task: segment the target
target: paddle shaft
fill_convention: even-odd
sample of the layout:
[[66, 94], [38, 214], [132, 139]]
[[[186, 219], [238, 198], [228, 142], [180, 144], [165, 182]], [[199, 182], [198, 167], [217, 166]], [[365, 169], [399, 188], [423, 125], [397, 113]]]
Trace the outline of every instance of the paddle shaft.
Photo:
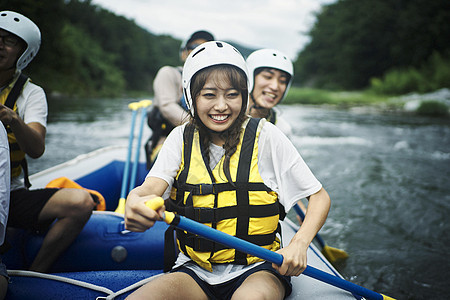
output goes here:
[[126, 197], [127, 191], [127, 187], [129, 171], [129, 167], [131, 159], [132, 150], [132, 146], [134, 137], [134, 133], [135, 123], [138, 107], [139, 109], [138, 103], [131, 103], [137, 105], [131, 105], [130, 103], [129, 107], [132, 109], [132, 113], [131, 126], [129, 140], [127, 157], [126, 158], [125, 164], [122, 181], [121, 189], [120, 198], [123, 199]]
[[[176, 215], [170, 224], [182, 229], [214, 241], [242, 252], [250, 254], [281, 266], [284, 257], [280, 254], [269, 250], [225, 233], [212, 228], [182, 216]], [[310, 266], [307, 266], [302, 274], [316, 279], [364, 297], [368, 299], [378, 300], [385, 299], [383, 295], [360, 286]]]
[[[185, 230], [226, 246], [255, 256], [278, 265], [282, 265], [283, 259], [282, 255], [225, 233], [197, 222], [185, 217], [166, 211], [164, 215], [164, 221], [169, 224], [181, 229]], [[310, 266], [307, 266], [302, 274], [308, 276], [350, 292], [374, 300], [393, 299], [365, 288]], [[146, 205], [152, 209], [156, 209], [160, 207], [164, 204], [164, 200], [159, 197], [147, 202]]]
[[128, 191], [131, 191], [135, 186], [136, 179], [139, 160], [141, 143], [143, 131], [144, 124], [146, 119], [147, 107], [152, 104], [151, 100], [143, 100], [139, 102], [141, 109], [141, 116], [139, 132], [137, 142], [135, 157], [132, 168]]

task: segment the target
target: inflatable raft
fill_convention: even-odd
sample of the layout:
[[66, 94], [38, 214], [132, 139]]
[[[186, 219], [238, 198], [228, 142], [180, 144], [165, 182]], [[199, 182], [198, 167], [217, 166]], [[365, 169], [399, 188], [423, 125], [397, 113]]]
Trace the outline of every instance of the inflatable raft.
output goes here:
[[[83, 187], [100, 192], [105, 199], [107, 211], [95, 211], [78, 237], [71, 246], [54, 264], [49, 274], [26, 271], [42, 243], [43, 236], [29, 231], [8, 228], [7, 238], [12, 247], [3, 257], [11, 278], [6, 299], [123, 299], [138, 287], [163, 273], [164, 233], [168, 225], [158, 221], [155, 226], [143, 233], [125, 231], [123, 215], [114, 212], [119, 200], [127, 147], [106, 147], [78, 157], [72, 160], [30, 176], [34, 188], [44, 187], [55, 178], [66, 177], [74, 181]], [[289, 299], [356, 299], [352, 294], [341, 289], [304, 275], [292, 278], [293, 291]], [[312, 243], [308, 250], [308, 265], [337, 277], [341, 276]], [[282, 232], [285, 245], [292, 237], [299, 227], [287, 218], [282, 224]], [[147, 172], [145, 165], [145, 158], [141, 157], [137, 170], [136, 184], [140, 184], [144, 179]]]

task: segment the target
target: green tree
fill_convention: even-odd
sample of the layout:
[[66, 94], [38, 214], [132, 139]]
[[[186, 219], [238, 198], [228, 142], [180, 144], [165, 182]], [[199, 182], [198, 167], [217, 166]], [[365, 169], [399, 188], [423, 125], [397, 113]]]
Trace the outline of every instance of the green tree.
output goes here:
[[76, 27], [81, 28], [97, 41], [106, 52], [115, 54], [117, 58], [115, 62], [123, 72], [126, 82], [126, 88], [130, 90], [146, 90], [150, 88], [154, 76], [160, 67], [166, 64], [178, 65], [178, 46], [180, 42], [172, 38], [166, 36], [158, 37], [136, 25], [134, 21], [118, 16], [113, 13], [99, 7], [92, 5], [90, 1], [81, 2], [76, 0], [72, 0], [67, 3], [67, 9], [70, 22]]
[[317, 16], [317, 21], [309, 33], [311, 41], [299, 55], [294, 65], [296, 73], [294, 80], [299, 84], [309, 85], [317, 87], [340, 89], [358, 89], [366, 87], [372, 77], [380, 77], [389, 69], [396, 67], [418, 66], [429, 58], [434, 51], [443, 53], [450, 48], [450, 22], [450, 1], [446, 0], [427, 1], [423, 0], [341, 0], [335, 3], [325, 6]]
[[36, 83], [40, 85], [49, 93], [53, 92], [66, 94], [95, 96], [96, 95], [121, 96], [124, 92], [135, 91], [150, 91], [153, 78], [160, 67], [167, 64], [176, 65], [180, 64], [178, 52], [180, 41], [169, 36], [157, 36], [141, 28], [132, 21], [94, 5], [90, 0], [85, 1], [79, 0], [6, 0], [1, 9], [16, 11], [25, 15], [34, 21], [41, 30], [42, 38], [41, 48], [38, 55], [25, 71]]

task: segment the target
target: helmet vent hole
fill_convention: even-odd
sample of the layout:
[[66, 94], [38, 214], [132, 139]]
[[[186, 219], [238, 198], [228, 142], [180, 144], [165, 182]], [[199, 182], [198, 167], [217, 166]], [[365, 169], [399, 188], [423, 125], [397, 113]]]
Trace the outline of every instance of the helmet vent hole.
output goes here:
[[14, 18], [15, 23], [16, 22], [19, 22], [21, 20], [18, 18]]
[[194, 57], [201, 52], [205, 50], [205, 47], [202, 47], [202, 48], [197, 51], [197, 52], [192, 55], [192, 57]]
[[8, 15], [6, 13], [2, 13], [1, 16], [3, 17]]
[[216, 43], [219, 48], [223, 48], [223, 44], [219, 42], [216, 42]]

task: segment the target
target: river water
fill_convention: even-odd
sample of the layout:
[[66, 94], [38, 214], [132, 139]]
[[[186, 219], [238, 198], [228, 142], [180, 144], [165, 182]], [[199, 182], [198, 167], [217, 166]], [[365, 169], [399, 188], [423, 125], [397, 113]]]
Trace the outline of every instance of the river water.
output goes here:
[[[329, 246], [345, 250], [350, 255], [347, 261], [337, 266], [343, 276], [354, 283], [398, 299], [447, 299], [450, 292], [450, 259], [448, 252], [450, 245], [448, 218], [450, 211], [450, 119], [421, 117], [408, 115], [375, 113], [364, 110], [341, 110], [332, 108], [304, 106], [281, 106], [283, 116], [292, 124], [294, 131], [293, 142], [315, 175], [323, 184], [332, 199], [332, 205], [327, 221], [320, 233]], [[130, 129], [131, 113], [126, 104], [134, 100], [119, 99], [49, 99], [49, 116], [46, 153], [38, 160], [29, 160], [30, 172], [34, 173], [98, 148], [115, 144], [127, 145]], [[144, 141], [150, 136], [150, 130], [145, 125]]]

